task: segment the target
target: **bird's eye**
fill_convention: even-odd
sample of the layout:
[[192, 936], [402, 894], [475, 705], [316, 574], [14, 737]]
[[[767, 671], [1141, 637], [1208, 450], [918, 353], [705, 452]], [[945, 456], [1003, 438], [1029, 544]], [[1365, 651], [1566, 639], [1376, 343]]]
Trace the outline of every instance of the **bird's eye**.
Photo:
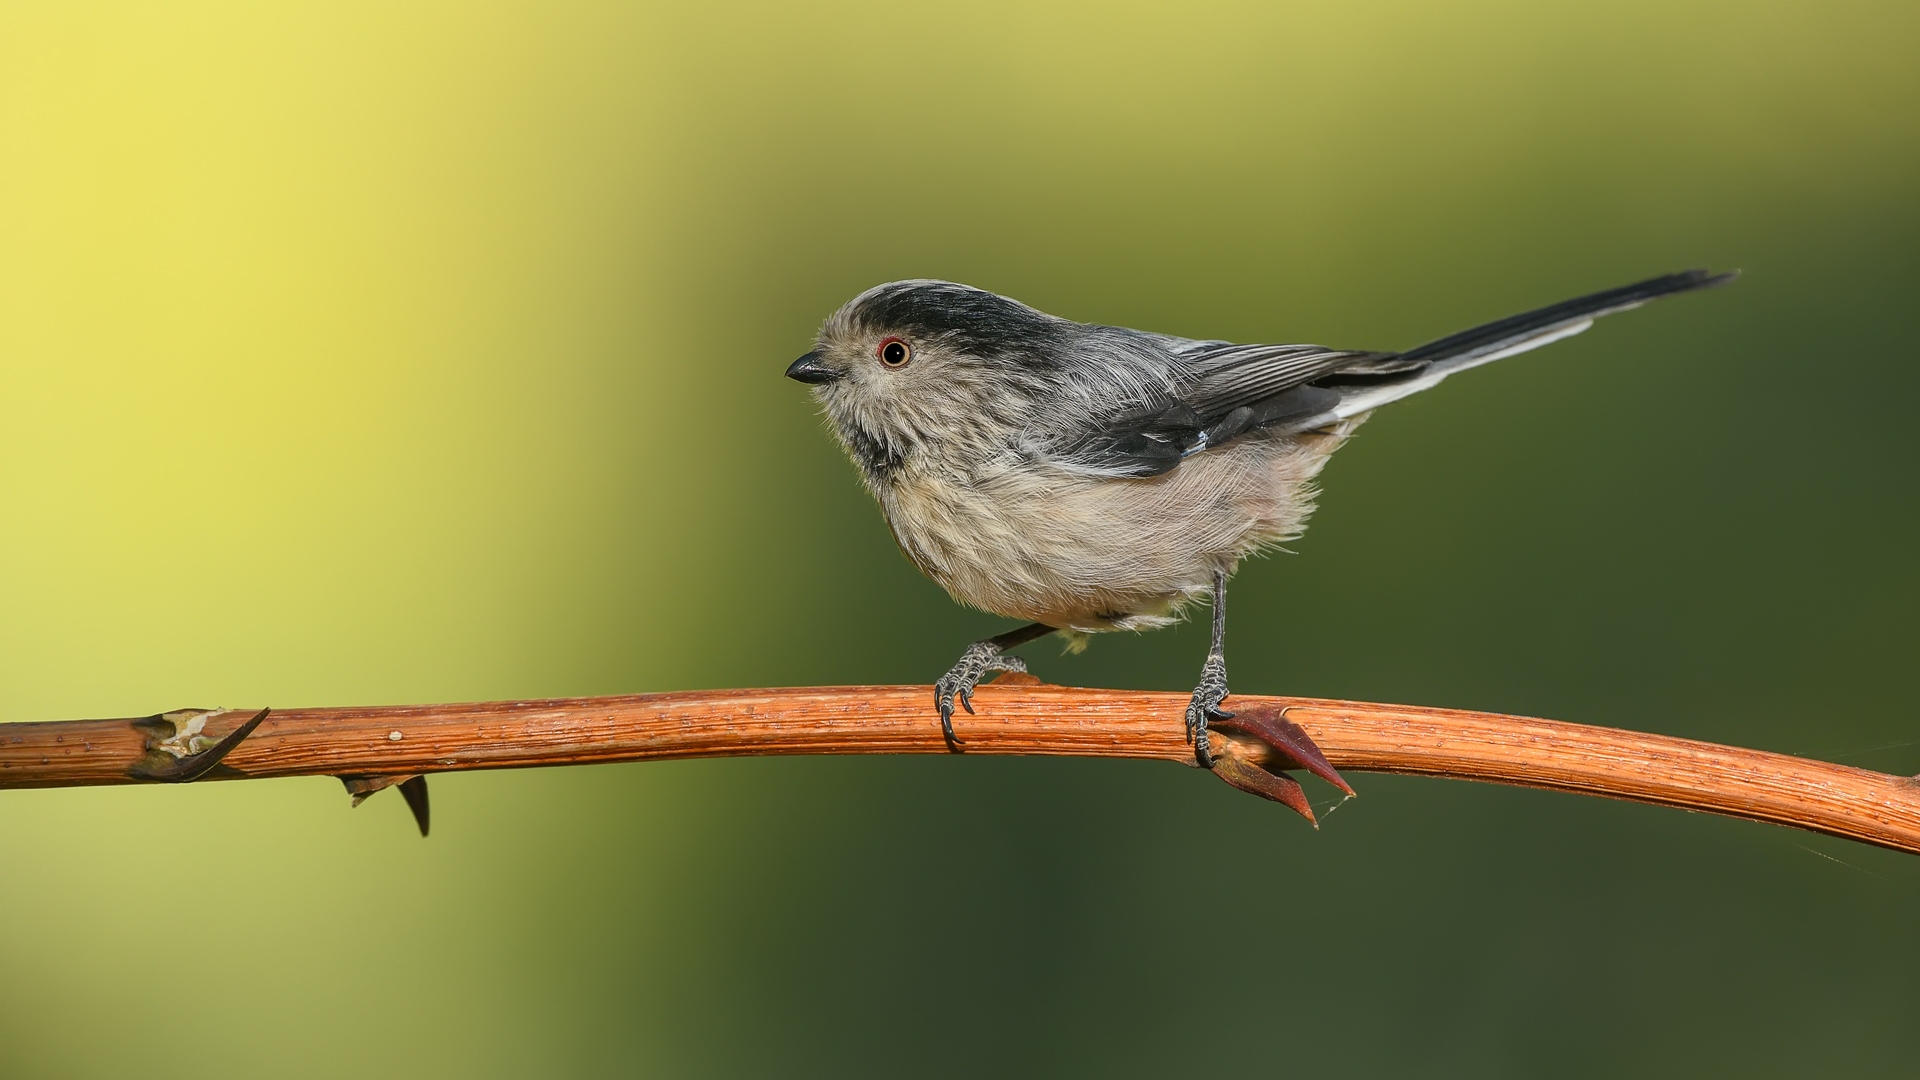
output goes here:
[[896, 337], [887, 337], [877, 346], [876, 353], [880, 360], [888, 367], [897, 368], [905, 366], [911, 358], [911, 349], [905, 341]]

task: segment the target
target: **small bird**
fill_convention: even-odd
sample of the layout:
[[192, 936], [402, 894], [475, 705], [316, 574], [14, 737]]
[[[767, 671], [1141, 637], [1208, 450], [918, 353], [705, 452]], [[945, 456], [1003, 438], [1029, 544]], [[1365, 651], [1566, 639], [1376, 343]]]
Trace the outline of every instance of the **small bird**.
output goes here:
[[971, 694], [986, 672], [1027, 670], [1012, 648], [1058, 632], [1077, 650], [1091, 633], [1165, 626], [1202, 597], [1212, 597], [1212, 640], [1184, 720], [1198, 765], [1213, 767], [1208, 723], [1230, 720], [1224, 647], [1226, 583], [1244, 557], [1299, 536], [1313, 508], [1315, 478], [1330, 456], [1376, 408], [1434, 386], [1452, 374], [1581, 333], [1596, 319], [1661, 297], [1726, 284], [1738, 274], [1689, 270], [1577, 298], [1470, 329], [1404, 352], [1331, 349], [1309, 344], [1235, 344], [1073, 322], [978, 288], [937, 280], [902, 280], [869, 288], [826, 319], [813, 349], [788, 366], [785, 375], [808, 385], [877, 502], [902, 552], [959, 603], [1030, 624], [971, 645], [935, 686], [935, 703], [949, 750], [963, 750], [952, 724], [955, 700], [972, 713]]

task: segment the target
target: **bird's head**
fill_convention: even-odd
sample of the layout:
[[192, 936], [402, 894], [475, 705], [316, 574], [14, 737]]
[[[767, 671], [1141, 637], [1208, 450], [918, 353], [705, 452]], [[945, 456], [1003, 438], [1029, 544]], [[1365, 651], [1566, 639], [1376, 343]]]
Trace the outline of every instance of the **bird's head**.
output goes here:
[[987, 291], [943, 281], [911, 280], [876, 286], [853, 299], [825, 321], [814, 348], [787, 367], [786, 376], [809, 384], [850, 455], [875, 480], [886, 480], [914, 455], [926, 452], [977, 452], [1030, 422], [1049, 357], [1069, 342], [1076, 325]]

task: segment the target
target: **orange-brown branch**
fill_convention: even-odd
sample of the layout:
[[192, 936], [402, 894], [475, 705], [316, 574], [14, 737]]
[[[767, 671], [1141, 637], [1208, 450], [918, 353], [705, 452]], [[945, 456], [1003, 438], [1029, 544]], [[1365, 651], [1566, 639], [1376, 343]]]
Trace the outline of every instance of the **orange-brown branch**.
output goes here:
[[[766, 754], [945, 753], [928, 688], [895, 686], [734, 690], [452, 705], [274, 710], [206, 778], [225, 779], [323, 775], [381, 778], [455, 770]], [[1324, 700], [1234, 696], [1230, 709], [1286, 709], [1339, 769], [1415, 774], [1519, 785], [1641, 801], [1792, 826], [1920, 854], [1920, 780], [1777, 754], [1607, 728], [1467, 711]], [[974, 700], [979, 715], [955, 720], [969, 753], [1157, 758], [1192, 764], [1179, 721], [1187, 695], [1040, 686], [1021, 680], [980, 687]], [[163, 738], [186, 723], [156, 724], [151, 719], [0, 724], [0, 788], [136, 783], [169, 760]], [[207, 715], [191, 738], [182, 730], [173, 754], [208, 746], [258, 713], [237, 709]], [[1258, 759], [1262, 746], [1218, 737], [1233, 754]]]

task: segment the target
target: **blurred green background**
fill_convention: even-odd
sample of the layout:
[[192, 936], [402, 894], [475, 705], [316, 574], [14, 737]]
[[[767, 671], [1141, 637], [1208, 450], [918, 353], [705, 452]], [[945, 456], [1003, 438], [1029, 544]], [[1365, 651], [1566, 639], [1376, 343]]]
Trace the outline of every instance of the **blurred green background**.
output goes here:
[[[1909, 2], [1036, 5], [88, 4], [14, 1], [0, 8], [0, 721], [139, 715], [186, 705], [374, 704], [780, 684], [927, 681], [999, 621], [957, 608], [903, 560], [785, 366], [832, 308], [868, 285], [909, 275], [961, 279], [1072, 317], [1196, 336], [1402, 348], [1488, 318], [1690, 265], [1745, 269], [1734, 289], [1666, 302], [1390, 408], [1333, 461], [1312, 532], [1237, 579], [1231, 653], [1235, 688], [1503, 710], [1737, 742], [1910, 774], [1920, 770], [1914, 676], [1919, 375], [1910, 327], [1920, 272], [1920, 9]], [[1520, 789], [1369, 775], [1322, 831], [1190, 771], [1149, 763], [925, 758], [713, 761], [437, 777], [434, 837], [420, 841], [393, 795], [353, 812], [333, 779], [0, 794], [0, 1072], [10, 1076], [599, 1076], [1341, 1073], [1351, 1075], [1910, 1075], [1920, 1057], [1920, 860], [1775, 828]], [[1031, 649], [1041, 676], [1074, 684], [1189, 689], [1205, 646], [1192, 628], [1100, 639], [1080, 658]]]

